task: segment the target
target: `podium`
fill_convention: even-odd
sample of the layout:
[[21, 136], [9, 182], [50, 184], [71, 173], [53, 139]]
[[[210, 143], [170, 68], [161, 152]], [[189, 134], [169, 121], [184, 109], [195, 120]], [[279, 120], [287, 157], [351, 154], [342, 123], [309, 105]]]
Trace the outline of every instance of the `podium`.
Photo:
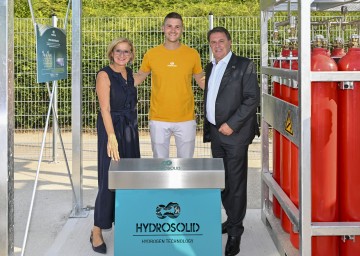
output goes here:
[[170, 255], [175, 256], [185, 256], [222, 255], [221, 214], [221, 191], [225, 184], [224, 169], [222, 159], [147, 159], [122, 159], [118, 162], [112, 161], [109, 170], [109, 189], [116, 190], [115, 209], [114, 240], [114, 255], [119, 256]]

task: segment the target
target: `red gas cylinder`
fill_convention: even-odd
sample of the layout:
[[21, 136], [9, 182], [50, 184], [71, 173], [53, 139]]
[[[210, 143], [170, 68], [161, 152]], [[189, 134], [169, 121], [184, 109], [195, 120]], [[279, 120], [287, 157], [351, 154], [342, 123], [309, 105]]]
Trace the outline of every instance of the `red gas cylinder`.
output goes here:
[[[339, 99], [338, 103], [338, 158], [339, 180], [339, 209], [340, 221], [360, 222], [360, 194], [358, 190], [360, 182], [360, 174], [359, 170], [360, 162], [360, 117], [359, 113], [360, 107], [360, 81], [348, 81], [340, 83], [338, 94]], [[353, 35], [348, 52], [338, 63], [338, 67], [340, 71], [360, 71], [360, 55], [359, 36]], [[355, 236], [355, 240], [346, 240], [340, 243], [340, 256], [356, 256], [360, 255], [360, 236]]]
[[[280, 136], [280, 185], [284, 192], [290, 197], [290, 190], [291, 156], [291, 141], [284, 136]], [[289, 85], [284, 83], [288, 80], [284, 79], [280, 87], [280, 98], [285, 101], [290, 102], [291, 94], [291, 89]], [[291, 224], [290, 220], [283, 209], [280, 215], [282, 227], [285, 232], [289, 233], [291, 228]], [[285, 59], [282, 63], [282, 68], [286, 69], [290, 69], [290, 61]], [[290, 57], [290, 50], [288, 49], [283, 51], [283, 57]]]
[[[311, 101], [312, 106], [311, 111], [311, 171], [312, 185], [312, 222], [331, 222], [338, 221], [337, 159], [337, 82], [312, 82], [311, 87], [312, 96]], [[335, 236], [312, 236], [312, 256], [339, 256], [339, 239]], [[325, 48], [315, 44], [311, 54], [311, 71], [337, 71], [337, 66], [335, 61], [329, 57]]]
[[331, 53], [331, 58], [334, 59], [335, 62], [338, 62], [346, 53], [344, 49], [344, 46], [343, 39], [339, 37], [337, 38], [335, 38], [335, 39], [332, 46], [333, 46]]
[[[290, 195], [290, 199], [298, 208], [299, 204], [299, 173], [298, 168], [299, 164], [298, 159], [298, 148], [295, 143], [291, 143], [291, 176]], [[294, 105], [298, 106], [298, 84], [293, 84], [291, 88], [290, 99], [290, 103], [294, 104]], [[292, 228], [290, 230], [290, 240], [295, 248], [299, 249], [299, 232], [294, 232]], [[298, 60], [296, 59], [298, 56], [298, 49], [294, 48], [292, 51], [293, 58], [296, 58], [290, 61], [290, 70], [298, 70]]]
[[[279, 184], [280, 184], [280, 133], [274, 129], [273, 130], [273, 171], [272, 175], [275, 181]], [[278, 76], [274, 76], [272, 77], [273, 81], [273, 96], [279, 98], [280, 98], [280, 77]], [[280, 218], [281, 207], [278, 201], [274, 195], [273, 200], [273, 214], [278, 218]], [[278, 68], [280, 68], [280, 60], [276, 59], [273, 65], [273, 67]], [[283, 55], [281, 54], [280, 58]]]

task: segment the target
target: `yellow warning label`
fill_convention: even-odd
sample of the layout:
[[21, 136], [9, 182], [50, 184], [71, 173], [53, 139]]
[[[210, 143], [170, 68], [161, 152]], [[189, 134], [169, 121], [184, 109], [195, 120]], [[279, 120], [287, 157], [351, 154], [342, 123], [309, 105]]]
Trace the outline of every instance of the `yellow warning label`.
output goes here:
[[288, 110], [287, 116], [285, 124], [285, 131], [291, 135], [293, 136], [293, 130], [292, 125], [291, 112], [292, 111]]

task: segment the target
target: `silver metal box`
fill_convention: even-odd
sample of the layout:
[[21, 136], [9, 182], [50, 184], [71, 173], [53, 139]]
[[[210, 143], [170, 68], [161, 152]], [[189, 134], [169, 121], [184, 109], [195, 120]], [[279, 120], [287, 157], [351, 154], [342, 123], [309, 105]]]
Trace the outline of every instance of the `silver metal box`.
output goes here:
[[223, 161], [221, 158], [205, 158], [207, 159], [198, 158], [178, 159], [180, 158], [158, 159], [145, 158], [135, 159], [123, 159], [119, 161], [111, 161], [109, 172], [109, 189], [211, 189], [216, 188], [223, 189], [225, 185], [225, 181]]

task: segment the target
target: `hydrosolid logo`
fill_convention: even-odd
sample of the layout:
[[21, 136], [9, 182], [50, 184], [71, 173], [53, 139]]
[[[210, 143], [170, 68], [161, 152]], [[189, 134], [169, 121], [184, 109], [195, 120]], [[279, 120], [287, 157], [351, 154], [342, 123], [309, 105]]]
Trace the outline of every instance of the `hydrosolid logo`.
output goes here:
[[165, 160], [161, 162], [161, 169], [164, 170], [180, 170], [180, 167], [178, 166], [172, 166], [172, 164], [173, 164], [171, 160]]
[[165, 160], [161, 162], [161, 165], [164, 166], [171, 166], [172, 165], [172, 161], [170, 160]]
[[174, 63], [176, 62], [171, 62], [166, 66], [174, 68], [175, 67], [176, 67], [178, 66]]
[[178, 217], [180, 214], [180, 207], [178, 204], [178, 203], [171, 202], [166, 205], [167, 206], [160, 204], [162, 205], [158, 205], [156, 209], [156, 214], [159, 219], [163, 219], [167, 217], [174, 219]]
[[[135, 224], [135, 230], [137, 234], [143, 233], [147, 235], [151, 234], [168, 233], [198, 233], [200, 229], [200, 224], [195, 222], [180, 222], [171, 219], [175, 219], [179, 217], [180, 213], [180, 208], [179, 204], [174, 202], [169, 202], [166, 206], [161, 204], [156, 207], [156, 216], [163, 221], [157, 223], [155, 222], [148, 223], [140, 222]], [[166, 220], [168, 216], [170, 219]]]

